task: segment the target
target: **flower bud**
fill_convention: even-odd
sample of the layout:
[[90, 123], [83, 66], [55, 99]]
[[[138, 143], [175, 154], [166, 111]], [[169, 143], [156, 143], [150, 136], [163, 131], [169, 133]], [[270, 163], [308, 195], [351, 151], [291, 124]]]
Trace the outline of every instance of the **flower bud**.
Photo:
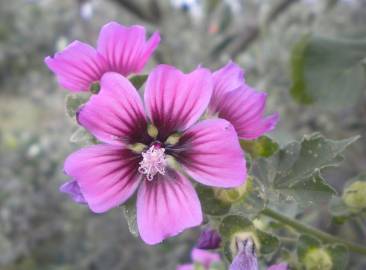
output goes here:
[[197, 242], [196, 247], [200, 249], [215, 249], [219, 247], [221, 242], [221, 238], [217, 231], [212, 229], [206, 229], [202, 231]]
[[230, 266], [229, 270], [240, 270], [244, 269], [249, 270], [258, 270], [258, 263], [256, 253], [256, 247], [254, 242], [250, 237], [245, 239], [236, 238], [236, 242], [237, 253], [231, 265]]
[[305, 255], [304, 260], [305, 269], [308, 270], [320, 270], [318, 269], [325, 270], [331, 270], [333, 265], [331, 257], [329, 253], [325, 250], [321, 248], [313, 248], [308, 251]]
[[251, 190], [252, 184], [252, 179], [248, 178], [243, 185], [240, 186], [235, 188], [227, 189], [217, 189], [219, 188], [214, 189], [214, 193], [215, 197], [224, 202], [230, 204], [238, 201], [243, 198], [247, 192]]
[[234, 255], [240, 252], [240, 245], [238, 245], [238, 243], [245, 242], [249, 239], [252, 243], [253, 241], [253, 245], [258, 251], [260, 248], [260, 242], [255, 232], [251, 231], [241, 231], [236, 233], [232, 236], [232, 240], [230, 246], [231, 253]]
[[345, 189], [342, 197], [344, 202], [348, 207], [353, 208], [356, 210], [366, 208], [366, 182], [360, 181], [356, 181], [349, 186]]

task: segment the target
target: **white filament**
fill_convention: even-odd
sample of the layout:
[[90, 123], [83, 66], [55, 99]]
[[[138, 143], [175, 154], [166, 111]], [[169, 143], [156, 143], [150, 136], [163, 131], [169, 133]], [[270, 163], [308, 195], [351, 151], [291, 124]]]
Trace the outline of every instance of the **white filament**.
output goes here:
[[139, 164], [140, 165], [138, 169], [138, 171], [142, 174], [146, 175], [146, 178], [150, 181], [152, 181], [154, 177], [157, 173], [160, 173], [161, 175], [165, 175], [165, 169], [167, 164], [165, 152], [165, 149], [153, 145], [146, 151], [142, 153], [143, 159]]

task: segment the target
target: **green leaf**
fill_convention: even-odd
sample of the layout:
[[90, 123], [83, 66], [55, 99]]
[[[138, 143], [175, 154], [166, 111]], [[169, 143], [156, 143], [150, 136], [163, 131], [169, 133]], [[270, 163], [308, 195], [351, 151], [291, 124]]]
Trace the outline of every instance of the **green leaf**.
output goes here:
[[338, 197], [333, 197], [330, 202], [330, 211], [332, 215], [333, 219], [332, 222], [338, 224], [342, 224], [344, 223], [353, 216], [353, 214], [350, 210], [345, 204], [342, 199], [343, 198], [336, 196]]
[[227, 240], [231, 240], [231, 239], [235, 233], [243, 231], [254, 231], [255, 229], [251, 221], [243, 217], [235, 215], [231, 215], [226, 217], [225, 217], [220, 225], [219, 231], [221, 236]]
[[344, 270], [348, 269], [347, 267], [349, 260], [349, 252], [347, 247], [343, 245], [339, 244], [334, 244], [336, 245], [330, 245], [326, 247], [326, 249], [329, 253], [332, 258], [333, 266], [332, 270]]
[[86, 145], [96, 144], [97, 142], [95, 138], [85, 129], [82, 127], [78, 127], [78, 129], [72, 134], [70, 138], [70, 142], [78, 144], [85, 146]]
[[83, 93], [79, 94], [71, 94], [67, 95], [65, 100], [66, 112], [69, 117], [74, 118], [78, 110], [81, 106], [82, 105], [88, 101], [90, 97], [90, 94], [88, 93]]
[[139, 236], [137, 224], [136, 209], [136, 196], [134, 196], [131, 198], [122, 206], [124, 215], [127, 221], [128, 226], [130, 233], [136, 237], [138, 237]]
[[220, 216], [225, 214], [229, 212], [231, 205], [228, 203], [223, 202], [225, 201], [220, 200], [215, 196], [214, 191], [212, 188], [201, 185], [196, 186], [196, 190], [200, 199], [201, 205], [205, 214], [215, 216]]
[[353, 137], [348, 139], [336, 141], [325, 138], [321, 135], [317, 133], [309, 136], [305, 136], [300, 142], [294, 142], [289, 144], [268, 159], [259, 159], [254, 170], [264, 185], [289, 199], [295, 199], [302, 205], [317, 203], [322, 202], [327, 202], [336, 191], [323, 179], [320, 173], [321, 169], [331, 166], [335, 166], [342, 160], [341, 155], [345, 148], [358, 139], [358, 137]]
[[261, 245], [260, 248], [260, 252], [263, 254], [270, 254], [274, 252], [279, 246], [279, 242], [278, 238], [273, 235], [266, 232], [264, 232], [258, 229], [256, 229], [256, 231], [259, 241]]
[[245, 152], [250, 154], [252, 158], [266, 157], [270, 157], [272, 155], [278, 150], [279, 146], [278, 144], [268, 137], [267, 136], [263, 136], [255, 140], [249, 141], [240, 140], [240, 144], [242, 148]]
[[148, 75], [144, 74], [140, 75], [135, 75], [129, 79], [132, 84], [133, 84], [136, 89], [140, 89], [147, 79], [148, 77]]
[[293, 48], [291, 58], [291, 65], [293, 86], [290, 91], [294, 99], [298, 102], [304, 104], [314, 103], [331, 110], [339, 108], [339, 106], [349, 106], [355, 104], [364, 90], [366, 83], [366, 79], [362, 65], [362, 61], [366, 56], [366, 40], [331, 39], [322, 37], [307, 35], [302, 38]]
[[312, 175], [299, 181], [292, 183], [287, 187], [281, 187], [282, 192], [293, 198], [304, 206], [315, 204], [320, 204], [328, 202], [332, 197], [332, 195], [336, 195], [336, 190], [327, 183], [326, 181], [321, 175], [319, 171], [315, 171], [314, 175]]
[[262, 184], [256, 178], [248, 177], [246, 185], [246, 191], [242, 199], [231, 206], [230, 213], [242, 216], [251, 220], [258, 216], [259, 213], [265, 208], [266, 196], [263, 190]]

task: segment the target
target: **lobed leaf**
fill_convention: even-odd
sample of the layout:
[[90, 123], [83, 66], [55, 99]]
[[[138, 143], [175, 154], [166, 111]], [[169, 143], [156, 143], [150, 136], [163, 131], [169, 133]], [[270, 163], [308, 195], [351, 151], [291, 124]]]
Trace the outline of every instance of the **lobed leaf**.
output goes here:
[[136, 196], [134, 196], [128, 200], [122, 207], [125, 218], [126, 218], [129, 230], [133, 236], [134, 235], [136, 237], [140, 236], [139, 235], [137, 223], [136, 208]]
[[88, 101], [90, 97], [90, 94], [88, 93], [79, 93], [77, 94], [68, 94], [66, 97], [65, 102], [65, 106], [67, 115], [71, 118], [74, 118], [78, 110], [81, 106], [82, 105]]
[[328, 109], [332, 110], [337, 109], [341, 106], [349, 106], [355, 104], [364, 90], [366, 85], [366, 77], [362, 66], [362, 62], [366, 57], [366, 39], [355, 40], [343, 39], [333, 39], [309, 35], [305, 35], [293, 48], [291, 56], [292, 86], [290, 92], [293, 98], [298, 102], [304, 104], [316, 103]]
[[336, 191], [329, 185], [321, 175], [321, 170], [326, 167], [335, 166], [342, 160], [341, 154], [349, 145], [358, 139], [357, 137], [337, 141], [324, 138], [321, 134], [316, 133], [309, 136], [305, 136], [300, 142], [294, 142], [289, 144], [279, 151], [269, 159], [259, 159], [254, 170], [263, 184], [269, 189], [281, 194], [287, 198], [294, 199], [303, 206], [314, 203], [327, 202]]

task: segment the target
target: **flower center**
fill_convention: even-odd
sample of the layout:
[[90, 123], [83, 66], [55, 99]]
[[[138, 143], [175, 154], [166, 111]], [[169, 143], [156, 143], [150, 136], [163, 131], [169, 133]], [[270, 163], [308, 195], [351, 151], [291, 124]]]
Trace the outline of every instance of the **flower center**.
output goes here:
[[165, 152], [165, 149], [160, 146], [160, 144], [153, 144], [148, 150], [142, 153], [143, 160], [139, 163], [140, 167], [139, 165], [138, 171], [142, 174], [146, 175], [146, 178], [150, 181], [152, 181], [155, 175], [158, 173], [165, 175], [165, 169], [167, 164]]

